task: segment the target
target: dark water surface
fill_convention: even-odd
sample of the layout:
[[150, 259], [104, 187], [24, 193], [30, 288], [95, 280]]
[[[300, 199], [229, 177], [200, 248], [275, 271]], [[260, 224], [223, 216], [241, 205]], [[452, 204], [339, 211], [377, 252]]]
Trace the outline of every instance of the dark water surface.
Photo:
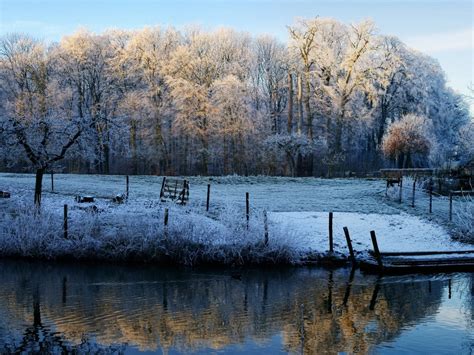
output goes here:
[[429, 276], [376, 277], [363, 275], [346, 269], [334, 271], [316, 268], [265, 270], [244, 270], [233, 278], [230, 271], [175, 270], [152, 267], [131, 267], [104, 265], [58, 264], [7, 260], [0, 262], [0, 353], [30, 352], [131, 353], [238, 353], [253, 354], [298, 353], [313, 354], [342, 352], [469, 354], [474, 351], [474, 274], [456, 274]]

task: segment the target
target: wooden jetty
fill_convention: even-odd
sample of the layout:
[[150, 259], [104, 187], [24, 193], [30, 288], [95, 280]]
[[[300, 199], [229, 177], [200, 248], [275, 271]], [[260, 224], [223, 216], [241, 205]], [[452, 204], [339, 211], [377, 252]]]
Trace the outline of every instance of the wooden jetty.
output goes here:
[[[474, 272], [474, 250], [442, 251], [425, 251], [403, 252], [380, 252], [376, 238], [375, 231], [370, 231], [373, 245], [373, 250], [370, 257], [359, 261], [359, 266], [362, 271], [372, 273], [395, 274], [455, 272]], [[347, 244], [351, 244], [349, 240]]]
[[361, 270], [368, 272], [391, 274], [424, 273], [455, 272], [474, 272], [474, 250], [466, 252], [462, 251], [457, 252], [435, 252], [431, 253], [427, 252], [411, 253], [402, 254], [395, 256], [387, 256], [381, 253], [381, 263], [380, 265], [375, 257], [365, 260], [359, 262]]

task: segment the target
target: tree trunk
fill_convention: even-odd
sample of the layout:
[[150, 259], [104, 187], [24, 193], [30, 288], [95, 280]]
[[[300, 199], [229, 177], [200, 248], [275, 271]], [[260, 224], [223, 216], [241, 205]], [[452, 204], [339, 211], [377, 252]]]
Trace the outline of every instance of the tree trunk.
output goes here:
[[302, 133], [303, 119], [304, 115], [303, 111], [302, 94], [302, 82], [301, 77], [299, 74], [297, 77], [297, 98], [298, 112], [298, 116], [297, 133], [300, 134]]
[[288, 113], [287, 130], [288, 134], [292, 134], [293, 118], [293, 79], [292, 75], [289, 71], [288, 74]]
[[132, 159], [132, 169], [134, 175], [138, 174], [138, 164], [137, 143], [137, 124], [135, 120], [131, 120], [130, 129], [130, 143]]
[[341, 153], [342, 151], [342, 136], [344, 117], [345, 113], [342, 113], [342, 114], [338, 116], [336, 120], [335, 135], [335, 149], [334, 149], [336, 153]]
[[314, 139], [313, 138], [313, 121], [311, 112], [310, 101], [310, 69], [309, 65], [306, 65], [305, 70], [305, 93], [304, 97], [306, 113], [307, 117], [307, 135], [310, 140]]
[[292, 177], [295, 177], [296, 165], [296, 163], [294, 157], [291, 153], [287, 152], [287, 160], [289, 164], [290, 168], [290, 173]]
[[44, 168], [40, 168], [36, 170], [35, 185], [34, 204], [35, 202], [36, 207], [40, 207], [41, 203], [42, 189], [42, 183], [43, 177], [45, 170]]

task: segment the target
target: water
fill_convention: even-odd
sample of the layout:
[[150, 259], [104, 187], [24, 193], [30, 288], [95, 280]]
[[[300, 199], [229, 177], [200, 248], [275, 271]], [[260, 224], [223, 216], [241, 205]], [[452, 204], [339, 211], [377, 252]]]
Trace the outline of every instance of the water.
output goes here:
[[272, 270], [242, 270], [238, 276], [227, 270], [177, 270], [154, 267], [62, 264], [19, 261], [0, 261], [0, 353], [19, 352], [36, 352], [139, 353], [234, 353], [257, 354], [300, 353], [311, 354], [346, 352], [468, 354], [474, 352], [474, 274], [455, 274], [432, 276], [379, 277], [363, 275], [346, 269], [331, 271], [319, 268], [296, 268]]

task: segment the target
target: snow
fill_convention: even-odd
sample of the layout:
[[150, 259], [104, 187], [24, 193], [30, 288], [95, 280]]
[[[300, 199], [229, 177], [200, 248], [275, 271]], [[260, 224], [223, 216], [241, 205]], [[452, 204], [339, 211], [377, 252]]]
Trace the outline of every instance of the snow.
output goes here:
[[[171, 203], [159, 203], [162, 176], [130, 176], [130, 197], [125, 204], [112, 203], [112, 198], [125, 190], [125, 176], [116, 176], [55, 174], [55, 192], [51, 193], [49, 176], [45, 175], [41, 216], [36, 216], [32, 211], [34, 176], [27, 174], [0, 174], [0, 189], [12, 192], [11, 199], [0, 199], [0, 255], [20, 255], [51, 258], [60, 257], [97, 257], [111, 259], [143, 258], [151, 261], [158, 255], [173, 255], [177, 258], [185, 258], [187, 264], [193, 264], [198, 256], [204, 259], [239, 260], [264, 239], [263, 210], [268, 210], [270, 243], [267, 251], [258, 250], [258, 255], [248, 256], [267, 260], [270, 254], [296, 263], [307, 255], [320, 255], [328, 250], [328, 211], [334, 211], [334, 239], [335, 251], [348, 254], [342, 227], [348, 226], [355, 251], [364, 252], [372, 249], [369, 231], [376, 231], [381, 252], [460, 250], [470, 247], [451, 240], [446, 228], [418, 216], [401, 211], [400, 207], [406, 211], [411, 211], [385, 198], [385, 182], [380, 180], [254, 177], [231, 176], [214, 178], [190, 177], [190, 205], [182, 207]], [[69, 240], [64, 240], [62, 230], [63, 204], [69, 204]], [[249, 229], [246, 228], [245, 211], [245, 192], [249, 192], [251, 209]], [[96, 201], [91, 204], [81, 204], [74, 201], [76, 195], [92, 195]], [[211, 183], [211, 196], [210, 213], [205, 213], [207, 183]], [[169, 208], [169, 223], [166, 233], [163, 225], [164, 208]], [[197, 246], [200, 250], [194, 255], [185, 254]], [[89, 207], [96, 205], [100, 213], [93, 213]], [[172, 245], [168, 242], [174, 238], [180, 239]]]
[[[378, 214], [372, 213], [368, 214], [344, 212], [333, 213], [333, 226], [334, 250], [348, 255], [347, 245], [343, 231], [343, 227], [348, 227], [353, 245], [354, 250], [359, 251], [373, 250], [369, 231], [375, 230], [379, 248], [381, 252], [434, 251], [465, 250], [472, 249], [468, 245], [453, 241], [445, 229], [432, 223], [423, 220], [417, 217], [402, 213], [397, 215], [391, 214]], [[282, 212], [269, 214], [269, 219], [272, 223], [282, 226], [290, 233], [294, 244], [309, 251], [324, 251], [329, 249], [328, 234], [328, 213], [320, 212]]]

